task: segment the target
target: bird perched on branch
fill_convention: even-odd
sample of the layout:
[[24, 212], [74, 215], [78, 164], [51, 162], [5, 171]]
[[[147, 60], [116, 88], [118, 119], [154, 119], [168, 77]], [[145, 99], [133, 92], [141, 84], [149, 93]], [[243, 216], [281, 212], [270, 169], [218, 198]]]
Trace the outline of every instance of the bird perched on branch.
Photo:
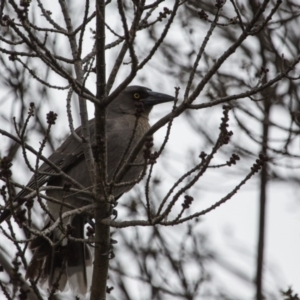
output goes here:
[[[69, 236], [78, 239], [84, 239], [84, 226], [86, 222], [86, 214], [80, 213], [63, 220], [64, 227], [70, 229], [67, 235], [61, 224], [45, 236], [37, 236], [30, 244], [30, 248], [33, 252], [33, 256], [27, 270], [26, 277], [32, 279], [39, 279], [43, 282], [47, 282], [50, 288], [54, 285], [60, 290], [64, 290], [68, 284], [77, 293], [84, 294], [89, 290], [90, 278], [92, 263], [92, 253], [90, 248], [87, 244], [68, 239]], [[174, 100], [174, 97], [165, 94], [154, 92], [145, 87], [137, 86], [129, 86], [120, 93], [108, 106], [106, 110], [107, 162], [107, 183], [114, 182], [116, 175], [127, 160], [131, 151], [149, 128], [148, 116], [154, 105]], [[48, 159], [72, 179], [81, 184], [86, 191], [92, 192], [93, 181], [89, 176], [81, 142], [71, 134], [63, 143]], [[55, 221], [59, 219], [62, 213], [71, 209], [70, 205], [77, 209], [93, 202], [92, 197], [88, 193], [71, 191], [66, 189], [50, 189], [46, 191], [46, 195], [57, 201], [47, 200], [48, 220], [45, 229], [50, 227]], [[28, 194], [28, 188], [34, 191], [46, 183], [48, 186], [76, 188], [67, 177], [57, 174], [57, 170], [44, 162], [27, 184], [27, 189], [20, 192], [15, 199], [19, 204]], [[116, 200], [124, 193], [131, 189], [138, 180], [145, 165], [145, 160], [142, 149], [128, 171], [121, 180], [127, 184], [113, 186], [112, 194]], [[92, 144], [95, 136], [94, 118], [88, 122]], [[0, 223], [8, 218], [12, 213], [10, 209], [5, 209], [0, 216]], [[81, 126], [75, 131], [80, 137]], [[56, 245], [50, 245], [50, 241]]]

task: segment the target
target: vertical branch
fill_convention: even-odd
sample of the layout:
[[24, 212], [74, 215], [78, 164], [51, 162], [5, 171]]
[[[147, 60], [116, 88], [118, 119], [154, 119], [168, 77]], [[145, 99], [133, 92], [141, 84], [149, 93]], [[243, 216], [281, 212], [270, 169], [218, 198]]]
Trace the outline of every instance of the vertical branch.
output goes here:
[[96, 51], [97, 97], [100, 101], [100, 105], [95, 105], [95, 138], [94, 159], [96, 172], [94, 190], [97, 207], [95, 210], [95, 251], [93, 275], [92, 280], [91, 295], [90, 299], [95, 300], [106, 299], [106, 284], [108, 273], [110, 239], [109, 241], [110, 229], [108, 225], [101, 224], [101, 220], [106, 217], [109, 210], [109, 206], [107, 194], [106, 179], [107, 170], [106, 149], [106, 110], [103, 104], [105, 100], [106, 96], [105, 47], [105, 0], [96, 0]]
[[[264, 163], [260, 176], [260, 187], [259, 210], [259, 220], [258, 233], [257, 256], [256, 285], [256, 300], [264, 300], [263, 291], [263, 273], [265, 241], [265, 234], [266, 212], [267, 193], [268, 175], [268, 165]], [[270, 120], [271, 100], [274, 96], [270, 90], [263, 90], [262, 93], [264, 100], [263, 104], [264, 118], [262, 125], [262, 132], [261, 153], [267, 158], [268, 147], [269, 147], [268, 143]], [[266, 43], [262, 34], [258, 34], [258, 39], [261, 46], [262, 70], [265, 70], [265, 66], [269, 63], [268, 62]], [[264, 71], [265, 75], [262, 80], [262, 84], [264, 84], [268, 81], [267, 78], [267, 71]], [[252, 8], [254, 12], [257, 8], [255, 3], [251, 2]], [[268, 28], [265, 25], [264, 30], [268, 32]], [[270, 40], [270, 33], [268, 37]]]
[[[268, 172], [268, 167], [266, 163], [262, 168], [260, 176], [260, 183], [259, 216], [258, 238], [257, 259], [256, 284], [256, 300], [260, 300], [264, 299], [263, 294], [263, 267], [264, 255], [265, 233], [266, 207], [267, 196]], [[267, 157], [268, 140], [269, 130], [269, 120], [270, 110], [271, 106], [268, 98], [266, 98], [264, 102], [264, 115], [262, 143], [262, 148], [261, 152]]]
[[[259, 217], [258, 238], [257, 259], [256, 282], [256, 300], [260, 300], [264, 299], [263, 294], [263, 269], [264, 255], [265, 233], [266, 207], [267, 196], [268, 172], [268, 167], [266, 163], [262, 168], [260, 176], [260, 182]], [[264, 119], [262, 131], [262, 147], [261, 151], [263, 155], [267, 157], [268, 142], [269, 128], [269, 120], [271, 105], [269, 98], [266, 97], [264, 101]]]

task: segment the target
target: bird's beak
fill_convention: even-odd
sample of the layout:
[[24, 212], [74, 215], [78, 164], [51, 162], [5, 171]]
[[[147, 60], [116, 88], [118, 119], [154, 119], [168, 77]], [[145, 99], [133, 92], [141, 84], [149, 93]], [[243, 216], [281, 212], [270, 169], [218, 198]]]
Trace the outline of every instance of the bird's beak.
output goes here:
[[148, 106], [148, 105], [151, 106], [162, 103], [167, 102], [174, 101], [176, 97], [165, 94], [151, 91], [148, 91], [148, 95], [149, 95], [145, 100], [144, 98], [143, 103]]

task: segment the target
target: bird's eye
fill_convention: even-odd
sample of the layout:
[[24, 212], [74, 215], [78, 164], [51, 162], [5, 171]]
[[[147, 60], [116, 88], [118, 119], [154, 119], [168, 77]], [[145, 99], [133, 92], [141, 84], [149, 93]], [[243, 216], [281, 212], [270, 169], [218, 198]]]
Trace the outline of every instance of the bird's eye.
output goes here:
[[138, 93], [134, 93], [133, 97], [136, 99], [139, 99], [140, 98], [140, 94]]

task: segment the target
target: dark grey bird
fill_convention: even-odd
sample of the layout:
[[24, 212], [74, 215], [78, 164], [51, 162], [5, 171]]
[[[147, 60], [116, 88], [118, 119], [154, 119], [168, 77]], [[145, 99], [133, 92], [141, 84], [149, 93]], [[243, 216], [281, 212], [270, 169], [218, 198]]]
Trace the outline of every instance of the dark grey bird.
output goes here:
[[[107, 179], [109, 183], [113, 180], [121, 160], [126, 160], [130, 152], [150, 127], [148, 117], [153, 105], [175, 100], [174, 97], [165, 94], [154, 92], [143, 86], [129, 86], [116, 97], [107, 107], [106, 131], [107, 139]], [[68, 283], [70, 288], [79, 294], [85, 294], [89, 289], [93, 255], [90, 247], [86, 244], [68, 240], [57, 227], [48, 237], [58, 245], [52, 247], [45, 237], [39, 236], [30, 243], [30, 248], [33, 252], [33, 256], [27, 270], [26, 277], [32, 279], [39, 279], [50, 287], [57, 282], [59, 290], [64, 290]], [[89, 176], [81, 142], [71, 134], [56, 151], [48, 159], [81, 185], [88, 191], [92, 191], [92, 181]], [[47, 206], [52, 216], [47, 222], [46, 228], [50, 226], [54, 220], [58, 219], [61, 213], [71, 209], [61, 205], [66, 202], [77, 208], [91, 203], [92, 199], [81, 193], [76, 193], [57, 190], [49, 190], [45, 194], [62, 202], [61, 203], [54, 203], [48, 200]], [[45, 163], [37, 170], [48, 174], [39, 174], [31, 178], [27, 186], [33, 190], [45, 184], [52, 186], [65, 186], [70, 183], [65, 177], [55, 175], [56, 171]], [[114, 188], [113, 194], [116, 200], [124, 193], [131, 189], [141, 173], [143, 168], [144, 158], [141, 150], [133, 165], [123, 178], [123, 182], [131, 182], [131, 184]], [[86, 215], [80, 214], [64, 220], [64, 225], [70, 224], [71, 236], [80, 239], [84, 238], [84, 226], [86, 222]], [[94, 118], [88, 122], [92, 142], [95, 136], [94, 127]], [[0, 223], [10, 215], [9, 208], [0, 215]], [[15, 200], [25, 196], [28, 192], [22, 191], [17, 195]], [[75, 130], [80, 137], [81, 126]], [[66, 258], [62, 255], [67, 252]], [[137, 108], [139, 112], [137, 118]]]

